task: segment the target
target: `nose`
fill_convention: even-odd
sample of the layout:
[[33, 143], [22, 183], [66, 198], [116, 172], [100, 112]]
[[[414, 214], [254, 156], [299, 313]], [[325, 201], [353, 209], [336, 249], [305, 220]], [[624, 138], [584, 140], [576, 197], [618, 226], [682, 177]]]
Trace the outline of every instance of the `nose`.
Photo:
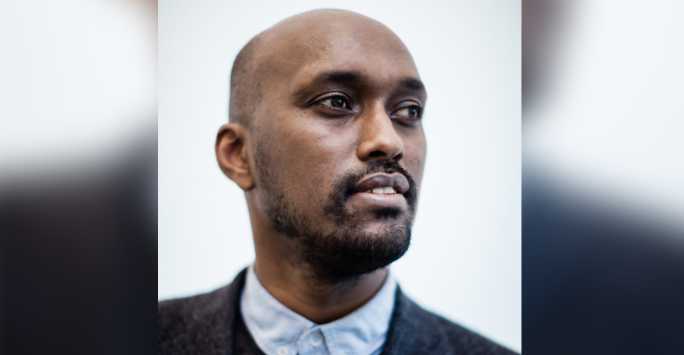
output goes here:
[[381, 104], [375, 108], [362, 117], [360, 117], [361, 125], [360, 141], [357, 150], [358, 158], [362, 161], [366, 161], [374, 159], [393, 159], [398, 161], [403, 157], [404, 151], [403, 139], [397, 132], [392, 121]]

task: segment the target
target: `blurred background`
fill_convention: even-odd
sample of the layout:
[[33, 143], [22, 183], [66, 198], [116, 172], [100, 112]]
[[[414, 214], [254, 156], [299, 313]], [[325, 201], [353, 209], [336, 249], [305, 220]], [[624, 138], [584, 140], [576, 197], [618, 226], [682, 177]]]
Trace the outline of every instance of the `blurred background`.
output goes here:
[[514, 349], [520, 349], [521, 308], [520, 193], [520, 3], [516, 1], [434, 1], [418, 10], [416, 3], [407, 1], [260, 1], [191, 1], [172, 0], [159, 3], [159, 199], [158, 298], [165, 299], [205, 292], [229, 283], [241, 269], [250, 264], [254, 258], [251, 231], [243, 192], [219, 170], [215, 159], [214, 146], [217, 129], [227, 121], [228, 85], [231, 64], [239, 49], [253, 36], [286, 17], [315, 8], [328, 7], [353, 10], [380, 21], [397, 33], [412, 53], [429, 95], [424, 121], [428, 144], [427, 162], [411, 246], [406, 254], [392, 266], [392, 271], [406, 292], [424, 306]]
[[[684, 347], [684, 295], [682, 125], [683, 5], [676, 1], [522, 0], [522, 43], [513, 35], [521, 25], [512, 15], [521, 4], [510, 2], [433, 3], [429, 9], [406, 13], [396, 10], [416, 4], [393, 3], [392, 10], [365, 3], [357, 6], [397, 30], [411, 48], [431, 90], [427, 119], [433, 134], [416, 235], [425, 236], [395, 269], [402, 283], [429, 306], [445, 304], [446, 297], [460, 303], [458, 312], [436, 309], [527, 354], [679, 354]], [[139, 0], [65, 0], [60, 2], [7, 0], [0, 3], [0, 79], [2, 129], [0, 133], [0, 354], [146, 354], [156, 352], [156, 299], [192, 293], [219, 285], [251, 259], [247, 226], [238, 237], [187, 233], [192, 222], [184, 221], [183, 240], [172, 242], [186, 248], [199, 237], [213, 240], [187, 249], [189, 255], [206, 255], [212, 267], [222, 264], [221, 274], [202, 273], [207, 266], [186, 264], [164, 232], [159, 239], [159, 265], [157, 261], [156, 2]], [[486, 225], [492, 219], [480, 212], [494, 206], [492, 217], [508, 212], [514, 221], [520, 213], [505, 200], [499, 208], [493, 202], [500, 189], [484, 195], [483, 202], [452, 206], [430, 218], [424, 208], [440, 199], [438, 188], [453, 181], [458, 196], [477, 189], [499, 186], [515, 192], [521, 181], [494, 176], [520, 163], [516, 146], [498, 141], [519, 123], [513, 103], [487, 106], [471, 98], [491, 89], [498, 95], [509, 90], [490, 83], [518, 76], [515, 67], [522, 67], [522, 305], [522, 334], [497, 316], [509, 303], [497, 303], [489, 318], [474, 314], [497, 298], [506, 283], [521, 285], [519, 265], [509, 270], [483, 253], [504, 257], [520, 255], [514, 224]], [[225, 96], [210, 104], [212, 114], [199, 118], [183, 113], [203, 127], [191, 143], [175, 135], [183, 164], [202, 154], [199, 165], [188, 165], [197, 178], [173, 192], [182, 194], [202, 182], [216, 188], [215, 205], [243, 207], [243, 199], [214, 166], [211, 148], [215, 128], [225, 119]], [[292, 8], [261, 16], [220, 12], [214, 15], [241, 25], [232, 29], [239, 40], [226, 42], [212, 67], [217, 76], [190, 88], [198, 94], [181, 97], [204, 104], [203, 92], [226, 95], [229, 63], [243, 40], [282, 17], [309, 7], [295, 2]], [[410, 260], [433, 254], [426, 262], [431, 276], [441, 269], [464, 278], [441, 295], [422, 287], [434, 281], [412, 279]], [[438, 238], [425, 231], [446, 216], [478, 233], [478, 238]], [[191, 28], [179, 21], [177, 30], [168, 22], [169, 38], [188, 44], [188, 38], [219, 25]], [[438, 86], [438, 75], [424, 67], [453, 69], [464, 81], [455, 86]], [[193, 284], [182, 277], [175, 283], [174, 257], [187, 270], [210, 277]], [[478, 169], [465, 161], [481, 154], [486, 158], [503, 154], [509, 164], [497, 169], [485, 158]], [[223, 224], [221, 208], [207, 220], [196, 220], [195, 228], [212, 229]], [[445, 117], [453, 118], [458, 138], [439, 136]], [[236, 245], [232, 260], [218, 260], [226, 245]], [[492, 119], [475, 135], [468, 121]], [[188, 62], [195, 47], [189, 44], [178, 60]], [[207, 202], [207, 196], [196, 194], [197, 201], [183, 197], [192, 206]], [[163, 74], [157, 83], [160, 89], [173, 89]], [[168, 2], [170, 14], [160, 13], [161, 21], [175, 12], [177, 2]], [[207, 10], [186, 4], [188, 15]], [[453, 113], [437, 116], [439, 102]], [[494, 287], [481, 300], [479, 286]], [[453, 264], [447, 269], [436, 268], [444, 258]], [[513, 320], [520, 311], [511, 306], [507, 318]], [[464, 60], [475, 53], [483, 65]], [[510, 280], [482, 276], [505, 273]], [[479, 141], [493, 147], [474, 150]], [[454, 167], [437, 163], [456, 160]], [[443, 244], [459, 240], [458, 248]], [[465, 57], [448, 53], [460, 49]]]
[[2, 122], [0, 134], [0, 350], [2, 354], [147, 354], [156, 353], [156, 214], [157, 170], [156, 113], [156, 2], [139, 0], [94, 0], [26, 1], [10, 0], [0, 2], [0, 115]]
[[683, 3], [676, 1], [603, 1], [523, 0], [523, 83], [523, 194], [522, 205], [523, 253], [523, 352], [527, 354], [680, 354], [684, 348], [684, 244], [684, 169], [682, 164], [684, 103], [682, 85], [684, 78]]

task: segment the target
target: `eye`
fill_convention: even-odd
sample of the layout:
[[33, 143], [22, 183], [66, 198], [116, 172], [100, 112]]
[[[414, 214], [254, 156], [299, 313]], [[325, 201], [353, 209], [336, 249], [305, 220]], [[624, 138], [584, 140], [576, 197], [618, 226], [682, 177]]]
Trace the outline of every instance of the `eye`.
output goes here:
[[324, 97], [316, 101], [315, 103], [324, 107], [335, 110], [340, 110], [351, 111], [352, 107], [350, 99], [346, 96], [341, 94], [333, 94]]
[[398, 109], [392, 113], [392, 118], [397, 119], [401, 119], [409, 121], [415, 121], [420, 120], [422, 116], [423, 108], [416, 104], [410, 104], [402, 107]]

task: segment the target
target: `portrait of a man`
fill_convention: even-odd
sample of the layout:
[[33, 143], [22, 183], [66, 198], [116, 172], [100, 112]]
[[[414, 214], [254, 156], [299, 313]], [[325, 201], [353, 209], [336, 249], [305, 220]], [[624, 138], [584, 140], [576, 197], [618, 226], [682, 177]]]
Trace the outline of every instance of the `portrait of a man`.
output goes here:
[[629, 2], [537, 0], [505, 1], [260, 0], [16, 1], [3, 2], [4, 98], [0, 193], [0, 354], [327, 355], [541, 355], [680, 354], [684, 344], [684, 193], [681, 157], [683, 56], [682, 1]]
[[388, 267], [406, 253], [410, 245], [428, 147], [422, 121], [430, 89], [422, 81], [410, 50], [390, 28], [371, 18], [352, 11], [320, 9], [288, 17], [251, 38], [234, 59], [230, 75], [229, 121], [218, 129], [214, 151], [220, 170], [243, 191], [251, 225], [255, 259], [227, 285], [211, 292], [159, 302], [160, 353], [169, 354], [513, 354], [507, 348], [470, 329], [426, 309], [405, 294]]

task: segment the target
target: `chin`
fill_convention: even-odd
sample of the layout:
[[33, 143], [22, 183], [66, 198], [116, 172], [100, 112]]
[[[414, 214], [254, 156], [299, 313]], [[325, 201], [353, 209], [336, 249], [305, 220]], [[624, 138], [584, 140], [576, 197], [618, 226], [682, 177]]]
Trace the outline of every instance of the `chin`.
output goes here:
[[398, 210], [385, 209], [372, 212], [372, 217], [356, 222], [352, 222], [360, 233], [366, 235], [379, 238], [386, 237], [395, 239], [410, 232], [412, 218], [405, 212]]
[[402, 239], [406, 239], [408, 231], [406, 223], [402, 221], [397, 221], [379, 220], [364, 223], [358, 226], [358, 231], [361, 238], [375, 239], [378, 240], [387, 239], [391, 240]]
[[375, 219], [356, 222], [351, 220], [344, 225], [338, 227], [334, 233], [326, 235], [321, 238], [306, 239], [305, 258], [314, 268], [319, 276], [330, 281], [338, 281], [356, 277], [389, 265], [401, 257], [407, 250], [410, 243], [411, 233], [410, 218], [396, 218], [394, 219]]

